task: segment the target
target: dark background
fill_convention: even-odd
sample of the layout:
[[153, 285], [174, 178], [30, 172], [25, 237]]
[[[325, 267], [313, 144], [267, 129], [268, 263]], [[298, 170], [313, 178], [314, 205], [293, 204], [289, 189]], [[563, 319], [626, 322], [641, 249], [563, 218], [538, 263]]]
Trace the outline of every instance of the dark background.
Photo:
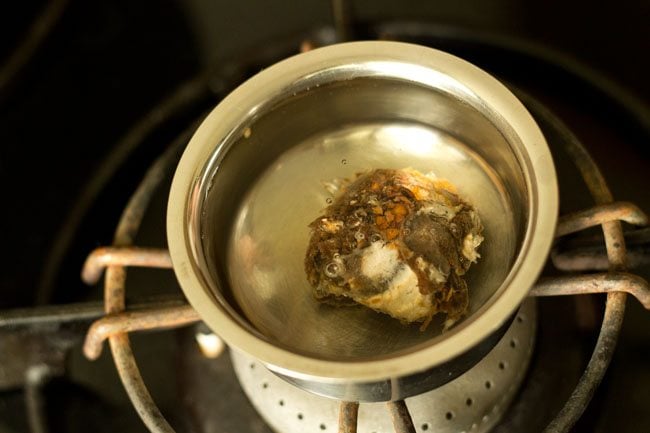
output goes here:
[[[108, 244], [123, 203], [149, 163], [165, 147], [172, 132], [218, 101], [219, 95], [231, 88], [235, 81], [225, 78], [238, 62], [245, 62], [249, 52], [264, 50], [272, 40], [293, 40], [293, 35], [308, 34], [333, 22], [329, 1], [216, 1], [198, 0], [84, 1], [70, 0], [47, 37], [7, 86], [0, 88], [0, 180], [3, 202], [0, 222], [2, 229], [2, 271], [0, 275], [0, 308], [30, 306], [37, 302], [68, 302], [94, 298], [76, 279], [84, 254], [99, 245]], [[639, 114], [638, 122], [650, 124], [645, 107], [650, 99], [650, 38], [648, 34], [650, 2], [625, 0], [614, 2], [566, 1], [408, 1], [398, 2], [365, 0], [349, 2], [354, 24], [400, 20], [431, 23], [441, 34], [460, 37], [466, 34], [479, 41], [505, 41], [510, 44], [530, 43], [562, 60], [567, 68], [580, 64], [609, 89], [618, 93]], [[150, 134], [109, 177], [111, 187], [97, 187], [91, 204], [84, 207], [80, 195], [101, 171], [105, 161], [128, 131], [170, 94], [203, 71], [222, 71], [207, 82], [209, 90]], [[0, 66], [29, 33], [29, 28], [47, 1], [4, 2], [0, 8]], [[622, 154], [618, 147], [599, 149], [597, 159], [614, 161], [609, 174], [616, 177], [617, 197], [625, 198], [628, 178], [635, 185], [648, 185], [648, 141], [635, 139], [633, 153]], [[646, 335], [629, 323], [647, 328], [648, 320], [627, 318], [622, 347], [637, 354], [636, 363], [650, 362]], [[614, 371], [618, 391], [631, 388], [634, 398], [648, 402], [650, 380], [638, 382], [621, 367]], [[640, 430], [630, 427], [624, 431], [648, 431], [650, 427], [636, 400], [613, 409], [613, 420], [638, 419]], [[77, 219], [69, 214], [79, 204], [87, 210]], [[555, 83], [536, 76], [542, 87], [553, 88]], [[632, 314], [645, 318], [637, 304], [631, 305]], [[55, 248], [67, 237], [69, 248]], [[634, 170], [627, 170], [626, 162], [636, 164]], [[516, 73], [517, 63], [508, 66]], [[237, 71], [231, 77], [248, 74]], [[610, 429], [618, 420], [606, 424]]]
[[[251, 1], [234, 2], [193, 0], [185, 2], [164, 0], [131, 2], [117, 0], [97, 2], [71, 1], [48, 38], [0, 97], [0, 181], [3, 187], [5, 210], [2, 214], [4, 253], [12, 266], [0, 275], [0, 287], [21, 305], [30, 304], [45, 255], [69, 208], [104, 156], [132, 124], [178, 85], [196, 74], [200, 69], [214, 67], [243, 51], [262, 45], [272, 37], [282, 37], [331, 23], [331, 15], [328, 1], [279, 2]], [[556, 50], [597, 70], [602, 76], [627, 89], [631, 95], [646, 103], [650, 97], [650, 62], [647, 57], [650, 47], [647, 24], [650, 14], [650, 3], [625, 0], [601, 5], [590, 2], [529, 2], [507, 1], [484, 2], [478, 0], [463, 3], [451, 1], [421, 2], [352, 1], [353, 16], [360, 21], [398, 19], [429, 21], [456, 31], [470, 30], [486, 37], [503, 36], [514, 40], [527, 39]], [[4, 4], [0, 10], [0, 59], [6, 58], [21, 39], [45, 2], [13, 2]], [[4, 296], [1, 305], [9, 305]]]

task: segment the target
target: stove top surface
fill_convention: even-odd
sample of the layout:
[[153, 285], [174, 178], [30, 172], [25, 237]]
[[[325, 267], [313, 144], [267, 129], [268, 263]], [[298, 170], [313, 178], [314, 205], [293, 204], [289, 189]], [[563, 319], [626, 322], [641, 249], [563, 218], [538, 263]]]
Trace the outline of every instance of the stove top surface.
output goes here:
[[[3, 258], [9, 265], [0, 278], [3, 289], [0, 308], [29, 307], [36, 303], [61, 304], [101, 299], [100, 287], [88, 288], [78, 280], [83, 259], [96, 246], [109, 244], [119, 215], [146, 168], [184, 128], [242, 80], [267, 65], [297, 51], [303, 41], [331, 38], [331, 31], [313, 31], [329, 21], [329, 15], [298, 25], [288, 16], [286, 30], [270, 29], [275, 38], [251, 42], [251, 22], [242, 27], [242, 48], [235, 50], [237, 35], [231, 35], [218, 50], [207, 38], [207, 31], [196, 18], [202, 3], [183, 9], [173, 2], [130, 4], [112, 1], [96, 7], [71, 2], [43, 45], [0, 98], [0, 174], [10, 206], [18, 211], [4, 214], [7, 244]], [[553, 50], [570, 50], [580, 60], [581, 50], [569, 31], [566, 46], [558, 36], [551, 50], [523, 42], [530, 35], [518, 34], [510, 23], [517, 17], [504, 16], [488, 26], [472, 25], [479, 10], [454, 17], [452, 5], [420, 24], [398, 22], [400, 18], [414, 18], [389, 9], [377, 16], [357, 5], [363, 11], [354, 30], [360, 38], [387, 38], [417, 42], [457, 54], [544, 103], [576, 133], [600, 165], [617, 200], [629, 200], [648, 210], [648, 113], [636, 104], [649, 96], [646, 80], [634, 79], [644, 67], [636, 61], [621, 61], [619, 53], [593, 60], [593, 50], [585, 48], [584, 59], [599, 67], [612, 59], [619, 60], [616, 69], [600, 68], [632, 89], [633, 98]], [[133, 335], [133, 346], [145, 380], [162, 411], [179, 431], [213, 432], [269, 430], [242, 393], [227, 355], [211, 361], [202, 357], [196, 347], [194, 327], [176, 331]], [[541, 299], [538, 340], [524, 386], [496, 432], [540, 431], [569, 395], [593, 349], [602, 297]], [[59, 339], [72, 348], [64, 363], [66, 374], [48, 383], [42, 394], [50, 431], [146, 431], [126, 397], [107, 350], [94, 364], [82, 358], [77, 330], [73, 329]], [[639, 431], [650, 427], [646, 403], [650, 394], [650, 374], [646, 368], [650, 353], [650, 317], [635, 299], [629, 299], [625, 323], [614, 360], [592, 404], [574, 431]], [[568, 158], [551, 142], [560, 178], [562, 214], [592, 205]], [[137, 270], [129, 273], [129, 296], [135, 299], [160, 295], [179, 296], [178, 286], [170, 271]], [[23, 390], [14, 385], [0, 387], [0, 431], [29, 431]], [[139, 245], [165, 247], [164, 222], [169, 179], [155, 196], [137, 240]], [[13, 22], [3, 27], [7, 35], [0, 57], [5, 58], [38, 11], [36, 4], [17, 9]], [[23, 337], [1, 340], [7, 353], [31, 340]], [[638, 52], [647, 41], [626, 40], [623, 51]], [[633, 10], [626, 35], [635, 35]], [[650, 269], [635, 270], [647, 280]], [[541, 16], [552, 13], [536, 5]], [[233, 18], [242, 12], [233, 6]]]

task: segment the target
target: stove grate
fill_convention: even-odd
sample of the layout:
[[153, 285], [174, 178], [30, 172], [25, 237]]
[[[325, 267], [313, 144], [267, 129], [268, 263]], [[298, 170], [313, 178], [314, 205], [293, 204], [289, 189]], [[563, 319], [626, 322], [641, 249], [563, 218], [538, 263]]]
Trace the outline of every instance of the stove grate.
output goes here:
[[[640, 277], [625, 273], [626, 246], [620, 221], [641, 225], [648, 224], [647, 216], [637, 207], [627, 202], [615, 202], [599, 169], [584, 147], [566, 126], [536, 100], [520, 91], [515, 93], [531, 111], [542, 127], [550, 128], [560, 135], [566, 152], [570, 155], [596, 203], [595, 207], [561, 217], [557, 230], [558, 237], [598, 225], [602, 226], [610, 268], [610, 272], [556, 277], [543, 279], [532, 289], [530, 295], [535, 297], [600, 293], [607, 293], [604, 315], [599, 335], [591, 358], [578, 384], [560, 412], [547, 426], [546, 432], [567, 432], [580, 417], [601, 381], [612, 357], [624, 316], [626, 291], [638, 298], [646, 307], [650, 307], [650, 290], [647, 282]], [[99, 266], [106, 267], [104, 295], [106, 316], [100, 319], [91, 327], [86, 340], [85, 350], [90, 359], [99, 355], [102, 340], [108, 338], [118, 372], [133, 404], [146, 425], [153, 432], [174, 432], [160, 412], [143, 382], [131, 350], [127, 333], [147, 329], [165, 329], [198, 321], [200, 317], [187, 305], [165, 308], [154, 308], [136, 313], [125, 311], [125, 283], [127, 266], [171, 267], [166, 251], [136, 248], [132, 245], [143, 215], [153, 193], [167, 172], [173, 168], [180, 148], [187, 140], [187, 131], [151, 167], [125, 209], [116, 231], [114, 243], [110, 249], [101, 248], [90, 255], [82, 275], [97, 277]], [[413, 422], [403, 401], [389, 404], [396, 433], [415, 432]], [[339, 430], [352, 432], [356, 431], [355, 402], [342, 402]]]

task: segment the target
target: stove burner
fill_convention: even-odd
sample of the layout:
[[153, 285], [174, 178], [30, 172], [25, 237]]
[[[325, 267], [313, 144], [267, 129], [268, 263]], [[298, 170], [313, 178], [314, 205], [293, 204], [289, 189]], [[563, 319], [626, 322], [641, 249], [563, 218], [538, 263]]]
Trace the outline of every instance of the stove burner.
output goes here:
[[[128, 339], [123, 333], [144, 328], [146, 323], [150, 328], [152, 322], [148, 320], [138, 323], [134, 326], [126, 326], [124, 319], [131, 318], [132, 309], [144, 314], [137, 316], [143, 319], [150, 319], [151, 313], [165, 309], [179, 307], [188, 308], [177, 300], [171, 303], [149, 303], [138, 306], [129, 306], [128, 312], [116, 313], [124, 308], [124, 303], [120, 307], [120, 302], [114, 303], [110, 312], [116, 312], [101, 320], [108, 320], [112, 319], [116, 327], [111, 329], [103, 328], [106, 333], [98, 339], [101, 345], [101, 338], [110, 336], [114, 341], [115, 351], [118, 355], [116, 361], [122, 363], [123, 377], [128, 389], [136, 403], [138, 410], [142, 415], [152, 431], [173, 431], [156, 408], [154, 412], [155, 405], [140, 377], [133, 359], [129, 359], [128, 353], [118, 347], [123, 346]], [[618, 293], [611, 293], [608, 297], [608, 306], [601, 336], [593, 357], [604, 361], [599, 365], [590, 365], [584, 375], [584, 379], [572, 398], [570, 402], [546, 431], [567, 431], [580, 415], [598, 385], [606, 367], [612, 356], [623, 315], [623, 304], [624, 296]], [[103, 314], [101, 306], [93, 304], [84, 306], [81, 311], [65, 310], [65, 308], [49, 308], [45, 310], [38, 309], [17, 311], [13, 314], [3, 314], [0, 318], [0, 344], [6, 341], [5, 337], [7, 332], [11, 333], [18, 329], [22, 329], [20, 335], [34, 335], [41, 332], [44, 336], [38, 344], [48, 345], [52, 340], [62, 342], [58, 335], [61, 328], [65, 330], [66, 341], [61, 345], [70, 348], [66, 338], [80, 331], [68, 332], [65, 325], [69, 322], [86, 326], [88, 321], [99, 318]], [[593, 167], [589, 167], [592, 163], [590, 158], [579, 144], [573, 134], [542, 106], [536, 100], [524, 95], [519, 95], [533, 113], [549, 138], [549, 142], [553, 140], [561, 144], [571, 142], [574, 149], [568, 152], [583, 170], [583, 174], [591, 176], [599, 172]], [[543, 354], [537, 353], [533, 357], [532, 371], [527, 379], [526, 385], [515, 399], [514, 408], [504, 415], [504, 421], [494, 428], [499, 432], [528, 430], [531, 425], [524, 420], [515, 419], [523, 412], [533, 412], [537, 411], [535, 396], [540, 396], [538, 388], [549, 376], [539, 375], [536, 369], [536, 357], [549, 358]], [[203, 431], [222, 431], [222, 429], [239, 430], [248, 426], [253, 432], [269, 432], [268, 427], [262, 423], [252, 410], [246, 409], [239, 416], [229, 413], [227, 409], [221, 409], [220, 415], [223, 419], [216, 422], [208, 415], [215, 411], [214, 407], [207, 407], [207, 413], [201, 414], [202, 420], [206, 422], [200, 426]], [[209, 377], [219, 383], [227, 383], [227, 392], [219, 393], [219, 396], [232, 395], [233, 403], [245, 406], [246, 402], [234, 379], [226, 357], [222, 357], [216, 360], [208, 360], [201, 358], [203, 362], [199, 367], [205, 369], [193, 373], [201, 381], [207, 381], [204, 377], [207, 369], [214, 367], [216, 377]], [[30, 374], [26, 374], [20, 381], [26, 382], [30, 390], [27, 396], [32, 426], [44, 421], [38, 419], [42, 410], [38, 407], [43, 403], [39, 390], [48, 373], [41, 367], [37, 366]], [[414, 40], [432, 38], [415, 32], [400, 34], [400, 28], [387, 26], [382, 34], [387, 37], [392, 34], [391, 39]], [[416, 422], [416, 428], [423, 430], [426, 422], [427, 429], [434, 431], [432, 421], [421, 418], [418, 412], [410, 407], [410, 400], [406, 401], [412, 411]], [[351, 34], [346, 29], [350, 25], [343, 12], [337, 21], [340, 35]], [[436, 412], [437, 416], [443, 416], [445, 421], [456, 421], [461, 410]], [[599, 202], [604, 202], [608, 201], [607, 187], [603, 187], [601, 178], [596, 180], [602, 185], [595, 191]], [[224, 90], [232, 83], [239, 81], [242, 77], [232, 78], [240, 72], [244, 74], [249, 73], [238, 69], [237, 73], [233, 74], [220, 83]], [[130, 217], [128, 221], [129, 230], [138, 230], [132, 225], [134, 215], [145, 211], [137, 205], [136, 208], [130, 207]], [[0, 365], [9, 364], [12, 359], [6, 358], [8, 351], [0, 349]], [[236, 359], [238, 355], [233, 354], [233, 361], [247, 373], [251, 373], [249, 363], [244, 362], [242, 367]], [[615, 222], [606, 222], [607, 230], [610, 234], [620, 230]], [[647, 286], [642, 279], [636, 287], [641, 295], [647, 294]], [[38, 358], [37, 349], [25, 359], [25, 366]], [[154, 127], [149, 125], [145, 132], [139, 131], [136, 137], [131, 140], [137, 144], [138, 138], [150, 132]], [[364, 429], [364, 405], [359, 410], [360, 429]], [[192, 408], [190, 412], [198, 411], [197, 407], [204, 403], [193, 401], [186, 401]], [[331, 423], [322, 421], [328, 431], [333, 430], [336, 422], [334, 416]], [[546, 352], [553, 349], [555, 341], [543, 349], [538, 346], [536, 352]], [[114, 266], [111, 273], [119, 281], [120, 268]], [[612, 242], [610, 237], [607, 247], [612, 247], [617, 243], [624, 245], [619, 235], [619, 240]], [[553, 411], [544, 410], [544, 415], [547, 421], [553, 415]], [[116, 241], [116, 248], [121, 248], [123, 243], [127, 243], [123, 238]], [[302, 45], [308, 49], [318, 43], [310, 42]], [[12, 339], [17, 348], [23, 339]], [[186, 136], [178, 139], [180, 146], [185, 143]], [[603, 260], [602, 253], [597, 266], [602, 267]], [[574, 358], [572, 368], [581, 365]], [[478, 408], [477, 403], [472, 399], [471, 407]], [[567, 269], [578, 270], [579, 267], [568, 266]], [[114, 288], [119, 291], [122, 287], [118, 283]], [[307, 421], [306, 410], [303, 414], [303, 421]], [[184, 347], [185, 352], [191, 352], [190, 347]], [[260, 373], [261, 368], [255, 367], [256, 374]], [[451, 420], [447, 420], [447, 412], [451, 413]], [[495, 422], [499, 417], [495, 416], [489, 419]], [[610, 287], [609, 290], [617, 290], [621, 287]], [[57, 364], [61, 357], [56, 353]], [[202, 384], [212, 390], [212, 385]], [[553, 396], [552, 390], [546, 397]], [[509, 405], [503, 404], [503, 411]], [[156, 306], [156, 311], [152, 311], [152, 306]], [[255, 66], [248, 65], [252, 71]], [[549, 325], [542, 323], [542, 328]], [[147, 404], [142, 405], [143, 398]], [[195, 367], [199, 364], [192, 364], [191, 367]], [[564, 383], [565, 387], [572, 384]], [[65, 350], [59, 347], [55, 350]], [[547, 304], [547, 300], [540, 303]], [[0, 386], [4, 386], [1, 379]], [[294, 417], [298, 420], [298, 413]], [[539, 397], [537, 401], [544, 400]], [[289, 409], [287, 402], [285, 408]], [[110, 260], [106, 264], [112, 264]], [[542, 305], [542, 317], [544, 309]], [[223, 403], [221, 400], [215, 403]], [[49, 338], [50, 334], [55, 337]]]
[[[107, 266], [105, 284], [106, 308], [110, 315], [93, 325], [87, 339], [86, 350], [88, 355], [93, 355], [92, 346], [102, 342], [97, 333], [109, 338], [118, 371], [135, 407], [145, 423], [153, 431], [173, 431], [157, 408], [143, 382], [133, 356], [127, 333], [141, 329], [151, 329], [156, 326], [169, 327], [179, 323], [178, 316], [187, 314], [181, 322], [186, 323], [199, 319], [183, 307], [163, 311], [154, 310], [140, 316], [138, 321], [129, 321], [132, 315], [124, 310], [125, 265], [145, 265], [154, 263], [158, 266], [169, 266], [167, 259], [158, 251], [135, 250], [149, 258], [135, 254], [127, 264], [124, 259], [134, 250], [127, 249], [102, 263]], [[625, 294], [619, 290], [624, 287], [643, 302], [647, 300], [648, 285], [643, 279], [622, 273], [606, 273], [565, 277], [555, 277], [537, 284], [531, 291], [532, 296], [550, 296], [583, 293], [609, 293], [600, 337], [596, 345], [593, 358], [569, 401], [550, 425], [551, 431], [560, 430], [575, 423], [591, 398], [603, 375], [608, 361], [613, 354], [614, 343], [623, 318]], [[603, 226], [610, 261], [615, 269], [623, 269], [625, 258], [624, 241], [619, 219], [638, 224], [647, 224], [647, 218], [638, 208], [624, 204], [609, 204], [611, 196], [598, 169], [580, 143], [553, 117], [527, 95], [520, 93], [520, 97], [536, 115], [542, 127], [552, 127], [551, 131], [562, 131], [567, 153], [572, 156], [596, 200], [604, 204], [589, 210], [567, 215], [558, 222], [557, 232], [559, 236], [597, 225]], [[116, 231], [115, 246], [129, 248], [141, 223], [144, 212], [165, 171], [172, 167], [175, 155], [182, 140], [178, 140], [152, 167], [127, 206]], [[395, 432], [414, 432], [411, 416], [403, 402], [388, 403], [391, 410], [399, 414], [393, 418]], [[357, 404], [342, 403], [343, 413], [352, 408], [350, 417], [340, 416], [340, 430], [355, 431]], [[116, 322], [111, 332], [101, 332], [107, 321]], [[93, 264], [91, 259], [83, 275], [97, 275], [97, 270], [89, 271]], [[266, 406], [259, 404], [262, 414]], [[275, 418], [268, 416], [272, 424]]]
[[[528, 299], [523, 305], [507, 331], [490, 353], [471, 369], [453, 381], [433, 390], [405, 400], [417, 430], [444, 433], [472, 432], [481, 433], [490, 431], [499, 421], [509, 406], [524, 378], [533, 351], [537, 318], [536, 303], [534, 299]], [[291, 385], [267, 370], [262, 364], [239, 352], [231, 351], [230, 355], [238, 378], [246, 394], [260, 414], [274, 430], [286, 433], [325, 430], [330, 431], [338, 424], [340, 401], [315, 395]], [[385, 403], [361, 404], [359, 408], [357, 429], [358, 433], [386, 433], [395, 431]]]

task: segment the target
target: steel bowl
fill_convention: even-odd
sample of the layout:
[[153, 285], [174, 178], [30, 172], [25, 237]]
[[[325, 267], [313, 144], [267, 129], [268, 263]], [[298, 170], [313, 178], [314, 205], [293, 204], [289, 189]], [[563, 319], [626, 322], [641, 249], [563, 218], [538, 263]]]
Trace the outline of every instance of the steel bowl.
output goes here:
[[[175, 272], [186, 297], [207, 324], [234, 349], [245, 352], [291, 382], [322, 395], [358, 401], [387, 401], [418, 394], [460, 375], [491, 349], [537, 278], [547, 258], [556, 225], [558, 205], [557, 181], [550, 151], [536, 123], [518, 99], [499, 81], [475, 66], [444, 52], [411, 44], [375, 41], [338, 44], [291, 57], [260, 72], [236, 89], [215, 108], [198, 129], [184, 153], [175, 174], [169, 198], [167, 225], [169, 246]], [[303, 266], [309, 235], [308, 225], [328, 204], [339, 181], [371, 168], [404, 168], [410, 167], [450, 180], [477, 209], [485, 227], [481, 259], [467, 274], [471, 302], [466, 318], [445, 333], [437, 322], [425, 332], [364, 308], [339, 308], [321, 305], [314, 299]]]

